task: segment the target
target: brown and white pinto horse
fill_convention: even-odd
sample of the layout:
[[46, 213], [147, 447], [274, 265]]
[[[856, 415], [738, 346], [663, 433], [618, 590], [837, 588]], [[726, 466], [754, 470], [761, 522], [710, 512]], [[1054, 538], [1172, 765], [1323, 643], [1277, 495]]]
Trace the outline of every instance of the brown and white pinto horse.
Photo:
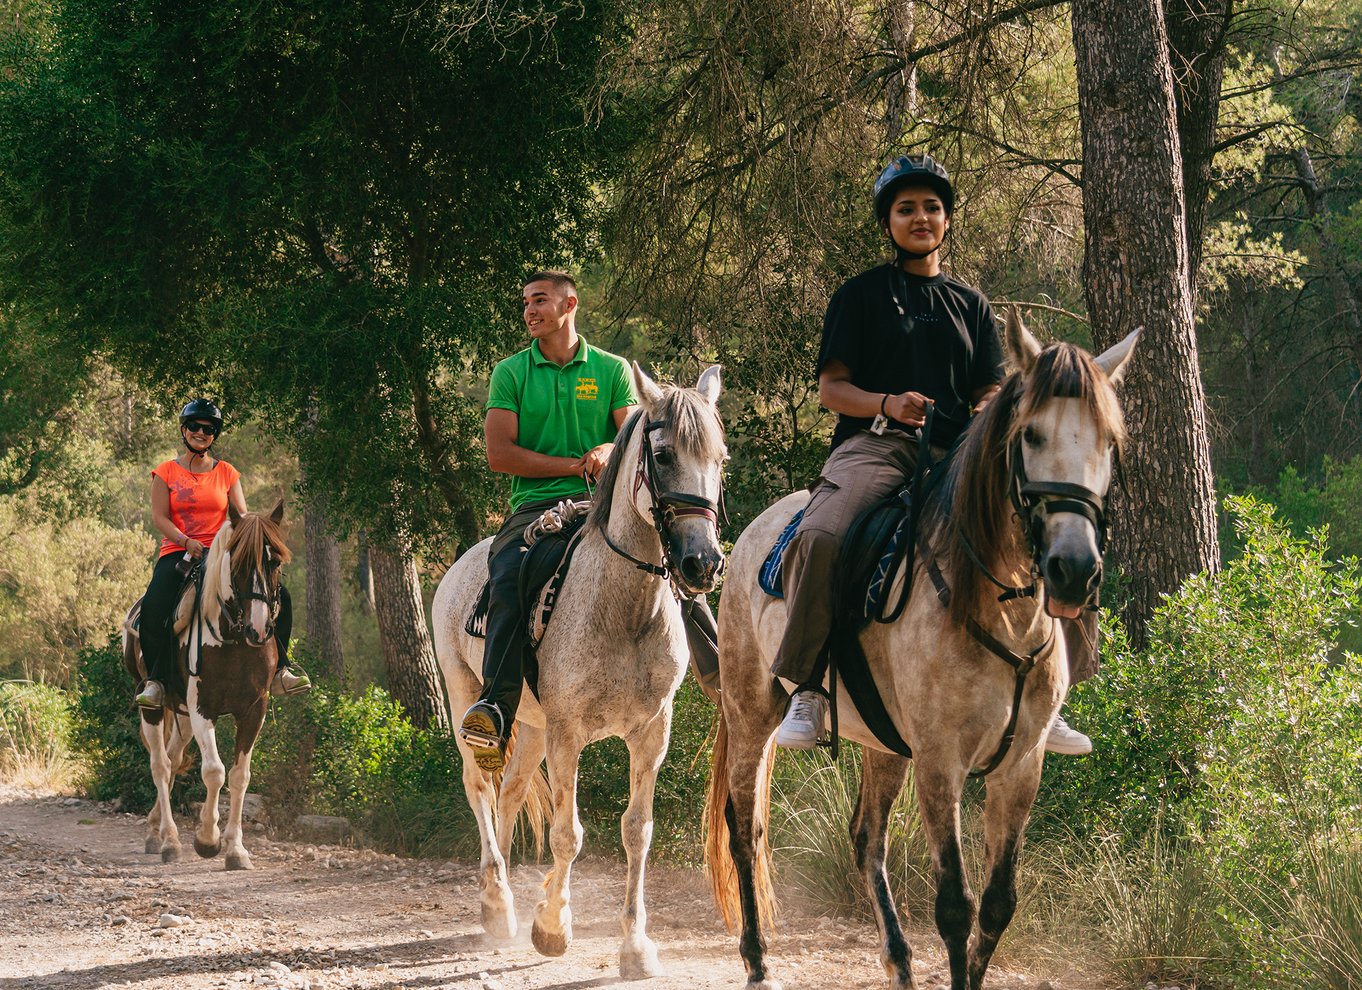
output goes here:
[[[193, 585], [186, 590], [176, 614], [175, 628], [179, 641], [179, 683], [165, 683], [167, 705], [159, 710], [139, 709], [142, 739], [150, 754], [151, 771], [157, 790], [157, 801], [148, 817], [147, 853], [159, 852], [164, 863], [179, 859], [180, 842], [170, 805], [170, 791], [174, 774], [191, 766], [185, 754], [190, 740], [197, 741], [201, 756], [201, 772], [207, 791], [194, 841], [195, 852], [204, 857], [213, 857], [227, 844], [226, 869], [251, 869], [252, 863], [242, 843], [242, 809], [250, 778], [251, 755], [268, 707], [270, 685], [279, 662], [273, 633], [280, 600], [279, 569], [291, 556], [278, 528], [284, 514], [282, 499], [270, 514], [240, 513], [229, 507], [229, 520], [216, 535], [203, 566], [202, 596], [196, 609]], [[123, 628], [124, 662], [135, 681], [147, 677], [134, 620], [140, 610], [140, 600], [130, 611]], [[216, 720], [226, 714], [235, 718], [235, 757], [229, 776], [217, 749]], [[223, 784], [230, 779], [230, 809], [224, 835], [219, 831], [218, 798]]]
[[[1040, 782], [1045, 738], [1069, 685], [1066, 639], [1057, 633], [1057, 616], [1072, 617], [1093, 598], [1102, 575], [1103, 505], [1125, 429], [1114, 389], [1135, 346], [1135, 333], [1097, 358], [1062, 342], [1043, 350], [1012, 311], [1007, 320], [1007, 343], [1017, 370], [977, 418], [922, 509], [915, 591], [897, 618], [865, 628], [860, 639], [885, 709], [912, 754], [920, 814], [932, 854], [937, 891], [935, 917], [949, 960], [951, 990], [978, 990], [1016, 904], [1016, 867], [1024, 828]], [[730, 927], [742, 926], [739, 950], [747, 970], [747, 990], [780, 990], [769, 972], [764, 933], [774, 908], [766, 833], [774, 736], [788, 697], [769, 672], [786, 621], [785, 602], [760, 592], [757, 576], [767, 552], [809, 493], [790, 495], [760, 515], [736, 541], [721, 601], [719, 639], [723, 693], [707, 811], [707, 859], [717, 901]], [[881, 958], [891, 990], [913, 990], [912, 953], [902, 930], [885, 869], [888, 819], [909, 770], [909, 757], [887, 749], [844, 695], [839, 714], [840, 735], [863, 744], [862, 784], [850, 829], [856, 859], [881, 933]], [[967, 777], [988, 774], [985, 810], [986, 882], [978, 907], [965, 874], [959, 810]], [[1012, 586], [1004, 604], [994, 583]]]

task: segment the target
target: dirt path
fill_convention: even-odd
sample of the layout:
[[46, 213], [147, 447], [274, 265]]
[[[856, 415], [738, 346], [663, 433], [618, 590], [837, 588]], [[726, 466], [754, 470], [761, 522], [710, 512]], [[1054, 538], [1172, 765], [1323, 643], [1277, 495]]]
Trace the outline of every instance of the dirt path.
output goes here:
[[[398, 859], [370, 851], [273, 841], [253, 832], [247, 841], [256, 869], [226, 874], [221, 859], [198, 860], [182, 823], [185, 859], [170, 866], [143, 852], [143, 821], [88, 801], [0, 790], [0, 990], [119, 988], [146, 990], [267, 987], [331, 990], [370, 988], [374, 990], [564, 990], [621, 984], [616, 968], [623, 869], [613, 860], [582, 860], [574, 882], [575, 941], [562, 959], [545, 959], [528, 944], [529, 921], [543, 881], [542, 867], [516, 866], [512, 878], [523, 935], [511, 944], [495, 943], [480, 931], [474, 868], [463, 864]], [[663, 867], [649, 874], [650, 932], [659, 945], [667, 976], [634, 985], [654, 990], [736, 990], [746, 983], [734, 941], [718, 923], [700, 874]], [[788, 989], [885, 986], [873, 925], [787, 913], [772, 955], [774, 974]], [[934, 934], [916, 933], [915, 975], [920, 987], [932, 990], [943, 982], [943, 958]], [[994, 990], [1087, 990], [1093, 985], [1070, 978], [1061, 984], [995, 968], [989, 985]], [[158, 928], [164, 913], [186, 918], [182, 927]]]

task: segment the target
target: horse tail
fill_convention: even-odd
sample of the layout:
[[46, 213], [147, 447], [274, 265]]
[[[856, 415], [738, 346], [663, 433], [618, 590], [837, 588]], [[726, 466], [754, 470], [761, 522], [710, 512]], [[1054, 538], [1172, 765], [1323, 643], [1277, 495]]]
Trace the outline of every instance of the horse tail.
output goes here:
[[[731, 838], [727, 813], [730, 801], [729, 762], [729, 735], [726, 722], [721, 710], [713, 750], [710, 783], [703, 819], [705, 861], [715, 904], [730, 932], [737, 933], [742, 923], [739, 880], [730, 845]], [[774, 763], [773, 745], [769, 741], [756, 783], [753, 830], [756, 838], [752, 870], [759, 927], [766, 932], [773, 927], [777, 906], [771, 875], [771, 859], [767, 830], [770, 814], [770, 788]]]

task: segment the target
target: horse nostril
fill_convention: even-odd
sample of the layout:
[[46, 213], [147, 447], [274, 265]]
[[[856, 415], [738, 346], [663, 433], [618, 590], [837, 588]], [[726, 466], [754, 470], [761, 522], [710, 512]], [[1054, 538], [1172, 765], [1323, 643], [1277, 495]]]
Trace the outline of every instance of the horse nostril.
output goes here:
[[683, 578], [693, 587], [698, 585], [706, 578], [706, 569], [699, 555], [692, 554], [686, 556], [682, 559], [680, 567]]
[[1070, 570], [1066, 560], [1061, 555], [1051, 555], [1045, 562], [1045, 575], [1047, 582], [1056, 588], [1066, 588], [1070, 579]]

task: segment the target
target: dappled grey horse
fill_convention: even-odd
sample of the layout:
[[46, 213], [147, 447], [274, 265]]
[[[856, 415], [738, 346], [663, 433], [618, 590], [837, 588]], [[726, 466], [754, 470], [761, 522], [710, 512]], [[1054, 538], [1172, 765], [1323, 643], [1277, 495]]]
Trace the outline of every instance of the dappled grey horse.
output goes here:
[[[717, 404], [721, 384], [717, 365], [701, 374], [695, 389], [660, 388], [634, 364], [633, 376], [642, 407], [622, 427], [546, 631], [538, 649], [538, 698], [526, 689], [518, 710], [514, 739], [500, 784], [478, 767], [468, 747], [460, 740], [466, 792], [481, 832], [481, 901], [483, 925], [493, 936], [512, 937], [518, 928], [506, 867], [514, 820], [533, 791], [539, 765], [546, 758], [552, 801], [550, 843], [555, 863], [534, 916], [531, 940], [542, 954], [560, 956], [571, 942], [570, 872], [583, 840], [575, 799], [579, 758], [586, 744], [615, 735], [625, 740], [630, 756], [630, 799], [620, 825], [628, 864], [619, 970], [626, 980], [660, 973], [655, 944], [647, 936], [643, 890], [645, 861], [651, 840], [654, 785], [668, 745], [674, 695], [685, 673], [689, 655], [677, 594], [695, 595], [714, 589], [724, 561], [716, 515], [726, 450]], [[464, 629], [488, 575], [488, 539], [465, 552], [442, 579], [432, 607], [435, 646], [454, 711], [462, 711], [479, 696], [484, 642]]]
[[[922, 509], [912, 597], [896, 620], [868, 625], [859, 637], [884, 706], [915, 765], [916, 793], [937, 883], [936, 922], [949, 957], [952, 990], [978, 990], [999, 938], [1016, 908], [1015, 870], [1023, 831], [1039, 785], [1047, 731], [1069, 686], [1065, 637], [1056, 633], [1057, 617], [1075, 618], [1094, 599], [1101, 579], [1104, 501], [1124, 430], [1114, 389], [1134, 346], [1135, 334], [1097, 359], [1066, 343], [1042, 350], [1013, 310], [1007, 318], [1007, 344], [1017, 370], [976, 419]], [[764, 511], [739, 538], [732, 552], [720, 610], [722, 709], [707, 808], [707, 861], [717, 901], [731, 929], [741, 923], [740, 948], [751, 990], [778, 990], [768, 972], [764, 931], [774, 910], [766, 836], [774, 736], [788, 696], [769, 674], [786, 620], [784, 601], [761, 592], [757, 576], [769, 548], [810, 495], [800, 491]], [[913, 989], [910, 948], [903, 934], [885, 870], [888, 816], [909, 770], [909, 759], [879, 741], [845, 694], [839, 705], [839, 734], [863, 745], [862, 785], [849, 831], [882, 937], [881, 959], [893, 990]], [[967, 777], [986, 772], [986, 883], [978, 911], [963, 867], [959, 807]], [[897, 595], [905, 579], [902, 566], [890, 595]]]

